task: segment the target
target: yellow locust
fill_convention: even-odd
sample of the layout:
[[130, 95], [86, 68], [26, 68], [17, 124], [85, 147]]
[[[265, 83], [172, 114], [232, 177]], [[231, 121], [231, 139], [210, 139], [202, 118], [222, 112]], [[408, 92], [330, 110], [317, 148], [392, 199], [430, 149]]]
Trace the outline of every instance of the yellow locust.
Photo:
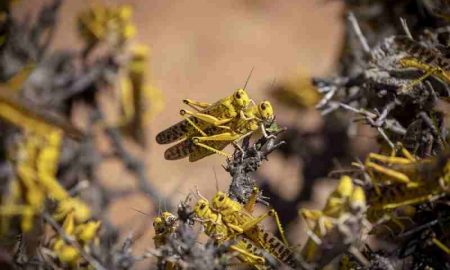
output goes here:
[[155, 247], [158, 248], [163, 245], [166, 244], [167, 237], [175, 231], [177, 224], [176, 225], [177, 218], [176, 216], [169, 212], [163, 212], [163, 213], [155, 218], [153, 222], [153, 226], [155, 231], [155, 235], [153, 239], [154, 241]]
[[[178, 225], [177, 222], [177, 218], [174, 214], [165, 211], [155, 218], [153, 222], [154, 232], [155, 230], [155, 236], [153, 237], [155, 248], [159, 248], [167, 243], [168, 237], [175, 232]], [[160, 257], [158, 259], [158, 265], [163, 265], [163, 270], [172, 270], [179, 269], [178, 263], [170, 261], [162, 262]]]
[[[266, 137], [265, 127], [274, 121], [273, 109], [269, 101], [264, 101], [259, 104], [244, 108], [233, 118], [229, 118], [226, 122], [219, 125], [216, 124], [208, 125], [202, 129], [197, 127], [187, 136], [185, 140], [166, 150], [165, 155], [165, 159], [172, 160], [183, 158], [189, 155], [189, 160], [193, 162], [212, 154], [216, 153], [228, 157], [230, 156], [222, 150], [231, 143], [235, 144], [239, 141], [260, 129]], [[195, 121], [196, 118], [191, 118]]]
[[[272, 209], [268, 213], [255, 217], [251, 215], [255, 202], [256, 195], [258, 194], [258, 189], [255, 188], [249, 202], [244, 207], [238, 202], [233, 200], [226, 194], [220, 191], [216, 193], [212, 200], [213, 211], [217, 211], [222, 217], [223, 222], [232, 232], [252, 241], [259, 247], [271, 254], [281, 262], [295, 269], [301, 267], [301, 262], [296, 257], [294, 253], [289, 247], [276, 211]], [[259, 223], [266, 218], [271, 216], [274, 217], [277, 227], [281, 235], [283, 240], [280, 240], [271, 233], [264, 229]]]
[[[243, 110], [252, 102], [247, 93], [244, 89], [238, 89], [231, 95], [213, 104], [202, 102], [193, 101], [188, 99], [182, 101], [196, 111], [180, 110], [184, 120], [160, 132], [156, 137], [156, 141], [160, 144], [169, 144], [184, 139], [185, 140], [168, 149], [165, 154], [165, 158], [171, 160], [183, 158], [198, 150], [198, 147], [194, 147], [191, 138], [194, 136], [207, 136], [207, 133], [203, 130], [212, 129], [208, 134], [212, 134], [212, 131], [219, 132], [224, 129], [223, 127], [237, 117], [241, 115]], [[190, 161], [195, 161], [207, 155], [196, 156], [196, 152], [190, 157]]]
[[234, 240], [237, 242], [230, 247], [230, 251], [235, 251], [239, 260], [259, 270], [267, 269], [266, 264], [266, 260], [256, 244], [238, 235], [223, 222], [221, 215], [213, 210], [208, 200], [203, 198], [198, 200], [194, 207], [194, 213], [203, 225], [205, 229], [206, 234], [217, 242], [222, 243], [227, 240]]
[[414, 68], [423, 71], [424, 73], [420, 78], [416, 79], [411, 83], [406, 85], [402, 90], [403, 91], [409, 90], [413, 86], [419, 83], [430, 76], [434, 76], [447, 83], [450, 83], [450, 62], [448, 58], [440, 54], [405, 36], [398, 36], [393, 39], [393, 45], [398, 51], [405, 52], [409, 55], [399, 60], [399, 65], [404, 68]]
[[[358, 186], [354, 186], [351, 178], [347, 176], [342, 176], [337, 187], [328, 197], [325, 205], [322, 210], [315, 210], [301, 209], [300, 214], [305, 219], [307, 226], [307, 231], [309, 235], [308, 239], [302, 250], [302, 254], [307, 263], [316, 263], [321, 260], [324, 255], [322, 251], [322, 239], [328, 237], [332, 234], [343, 233], [348, 230], [342, 229], [334, 230], [340, 226], [341, 228], [345, 227], [345, 222], [353, 218], [358, 218], [357, 222], [360, 223], [358, 214], [362, 213], [366, 208], [366, 199], [364, 190]], [[345, 236], [350, 238], [354, 237], [352, 229], [349, 235]], [[340, 237], [331, 237], [331, 239], [340, 239]], [[330, 242], [326, 245], [332, 245]]]
[[387, 156], [371, 153], [368, 160], [365, 165], [367, 171], [371, 179], [375, 192], [369, 198], [369, 207], [367, 211], [367, 216], [370, 221], [374, 222], [386, 216], [392, 219], [392, 221], [402, 229], [404, 228], [403, 224], [398, 220], [402, 218], [408, 219], [415, 214], [415, 210], [414, 206], [419, 204], [438, 199], [449, 193], [450, 179], [450, 153], [442, 154], [437, 157], [419, 160], [412, 156], [406, 149], [402, 148], [405, 157]]

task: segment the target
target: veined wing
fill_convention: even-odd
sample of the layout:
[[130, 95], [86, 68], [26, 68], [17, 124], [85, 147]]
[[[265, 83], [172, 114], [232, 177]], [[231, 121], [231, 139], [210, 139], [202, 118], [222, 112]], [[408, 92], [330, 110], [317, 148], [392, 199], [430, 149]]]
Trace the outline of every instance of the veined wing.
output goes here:
[[[184, 158], [189, 156], [189, 162], [194, 162], [199, 160], [210, 155], [214, 154], [214, 152], [194, 144], [191, 139], [187, 138], [189, 139], [184, 140], [173, 146], [167, 149], [164, 154], [165, 159], [170, 160], [176, 160]], [[218, 150], [222, 150], [231, 142], [225, 141], [212, 141], [208, 142], [205, 142], [205, 144], [214, 148]]]
[[301, 263], [296, 257], [296, 256], [292, 250], [284, 244], [281, 240], [276, 237], [271, 233], [265, 230], [260, 226], [256, 226], [248, 232], [246, 234], [250, 239], [259, 245], [265, 250], [271, 254], [280, 261], [294, 269], [298, 269]]
[[[189, 134], [192, 134], [198, 131], [187, 121], [183, 120], [157, 134], [156, 139], [157, 143], [162, 144], [168, 144], [189, 136]], [[190, 117], [188, 118], [200, 128], [204, 127], [206, 123], [194, 117]]]
[[198, 146], [194, 145], [191, 139], [186, 139], [173, 146], [172, 146], [165, 151], [164, 156], [166, 160], [176, 160], [184, 158], [188, 156], [198, 148]]
[[[190, 137], [198, 131], [186, 120], [183, 120], [166, 129], [157, 134], [156, 139], [157, 143], [162, 144], [168, 144], [176, 141], [186, 137]], [[231, 98], [231, 96], [220, 100], [200, 112], [207, 114], [220, 118], [225, 116], [226, 111], [222, 105], [225, 101]], [[203, 130], [212, 125], [199, 119], [194, 117], [189, 117], [189, 119], [201, 129]]]
[[[165, 152], [165, 159], [170, 160], [176, 160], [184, 158], [189, 156], [189, 162], [194, 162], [199, 160], [207, 156], [214, 154], [214, 152], [200, 146], [196, 145], [192, 142], [191, 138], [197, 136], [202, 136], [197, 132], [191, 136], [183, 141], [169, 148]], [[218, 150], [223, 150], [231, 141], [205, 141], [203, 143]], [[211, 135], [216, 134], [222, 131], [222, 129], [215, 127], [210, 127], [204, 130], [206, 134]]]

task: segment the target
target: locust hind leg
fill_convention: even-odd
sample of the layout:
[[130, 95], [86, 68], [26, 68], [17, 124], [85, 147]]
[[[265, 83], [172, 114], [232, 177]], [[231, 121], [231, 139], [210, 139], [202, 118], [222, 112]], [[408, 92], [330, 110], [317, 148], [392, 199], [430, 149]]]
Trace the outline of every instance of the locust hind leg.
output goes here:
[[[370, 153], [368, 156], [368, 160], [369, 162], [373, 160], [374, 160], [390, 164], [397, 164], [402, 165], [409, 164], [415, 161], [415, 159], [411, 160], [409, 157], [409, 156], [413, 156], [405, 149], [408, 156], [407, 158], [392, 156], [387, 156], [379, 154], [374, 153]], [[402, 154], [403, 152], [405, 150], [402, 150]]]
[[208, 150], [226, 157], [231, 158], [231, 156], [225, 152], [214, 148], [204, 143], [206, 141], [234, 141], [240, 137], [240, 135], [229, 132], [208, 136], [198, 137], [194, 137], [193, 139], [193, 143]]
[[275, 222], [277, 226], [277, 228], [281, 236], [283, 243], [287, 246], [289, 246], [288, 242], [286, 238], [284, 230], [279, 219], [279, 217], [277, 213], [274, 209], [272, 209], [266, 213], [259, 216], [245, 223], [241, 226], [240, 226], [243, 232], [245, 232], [253, 228], [258, 225], [261, 221], [268, 217], [273, 217]]
[[383, 208], [384, 209], [395, 209], [403, 206], [419, 204], [423, 202], [429, 202], [437, 199], [446, 194], [440, 194], [436, 195], [430, 194], [428, 195], [420, 196], [412, 199], [406, 200], [404, 200], [398, 203], [389, 203], [384, 205]]
[[231, 158], [231, 155], [223, 151], [217, 149], [213, 147], [206, 144], [202, 143], [199, 142], [194, 140], [194, 144], [198, 146], [203, 148], [220, 155], [224, 156], [228, 158]]
[[402, 183], [406, 184], [410, 187], [415, 187], [418, 185], [416, 183], [412, 182], [410, 178], [405, 174], [385, 167], [374, 162], [376, 161], [388, 164], [396, 164], [403, 165], [410, 164], [416, 160], [412, 154], [405, 148], [400, 144], [399, 146], [402, 153], [404, 157], [395, 157], [395, 148], [389, 157], [381, 154], [371, 153], [368, 156], [365, 162], [365, 166], [368, 170], [369, 175], [372, 179], [376, 191], [379, 196], [381, 193], [378, 186], [375, 182], [376, 178], [375, 179], [374, 171], [392, 178], [392, 180]]
[[197, 126], [198, 125], [194, 123], [192, 119], [190, 119], [187, 115], [186, 117], [185, 112], [184, 110], [180, 110], [180, 115], [193, 127], [203, 136], [207, 136], [207, 135], [201, 128]]
[[404, 58], [400, 60], [400, 62], [401, 66], [406, 67], [410, 67], [419, 69], [425, 72], [426, 73], [404, 86], [402, 87], [402, 91], [405, 92], [412, 89], [412, 87], [418, 84], [427, 78], [432, 75], [436, 75], [440, 78], [445, 80], [448, 82], [450, 78], [448, 76], [442, 69], [438, 67], [434, 67], [427, 64], [422, 63], [413, 58]]
[[189, 106], [194, 109], [194, 110], [199, 111], [203, 110], [211, 106], [212, 104], [204, 102], [194, 101], [189, 99], [185, 99], [184, 98], [183, 103]]
[[257, 265], [256, 264], [260, 265], [264, 265], [265, 263], [265, 259], [262, 257], [251, 253], [250, 251], [246, 250], [246, 248], [242, 242], [242, 244], [238, 243], [239, 244], [233, 245], [230, 248], [230, 249], [239, 253], [239, 257], [245, 262], [253, 266]]
[[199, 112], [193, 112], [186, 110], [181, 110], [180, 113], [182, 115], [189, 115], [193, 117], [197, 118], [212, 125], [216, 126], [220, 126], [226, 124], [232, 120], [234, 118], [228, 118], [220, 119], [211, 115]]
[[223, 125], [226, 124], [232, 120], [232, 118], [220, 119], [217, 118], [213, 116], [206, 114], [197, 112], [193, 112], [186, 110], [180, 110], [180, 115], [204, 137], [208, 136], [193, 120], [191, 117], [201, 120], [214, 126], [220, 128], [225, 129], [229, 128]]
[[401, 143], [397, 144], [399, 145], [401, 152], [405, 158], [406, 158], [412, 162], [413, 162], [417, 161], [415, 157], [411, 154], [411, 152], [406, 149]]
[[433, 244], [437, 245], [436, 246], [447, 254], [450, 255], [450, 247], [449, 247], [443, 243], [435, 237], [433, 237], [432, 240]]
[[411, 187], [413, 187], [417, 185], [417, 184], [412, 182], [409, 177], [405, 174], [392, 169], [387, 168], [383, 166], [370, 161], [369, 161], [364, 165], [370, 170], [372, 170], [387, 176], [391, 178], [393, 180], [400, 183], [406, 184]]

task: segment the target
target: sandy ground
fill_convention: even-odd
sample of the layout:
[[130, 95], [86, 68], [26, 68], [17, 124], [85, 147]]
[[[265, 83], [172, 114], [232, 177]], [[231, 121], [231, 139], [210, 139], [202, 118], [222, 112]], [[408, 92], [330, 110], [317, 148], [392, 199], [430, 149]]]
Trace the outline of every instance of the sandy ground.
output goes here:
[[[300, 0], [295, 1], [245, 0], [215, 1], [199, 0], [132, 0], [128, 1], [105, 1], [110, 4], [127, 3], [134, 7], [134, 18], [138, 31], [137, 40], [152, 47], [151, 69], [154, 84], [163, 91], [166, 101], [166, 107], [149, 126], [149, 148], [143, 152], [133, 145], [129, 146], [134, 152], [139, 153], [147, 166], [151, 181], [165, 194], [172, 194], [175, 204], [197, 185], [203, 194], [209, 197], [215, 190], [213, 168], [216, 168], [221, 188], [228, 186], [229, 178], [221, 167], [225, 160], [217, 155], [191, 164], [187, 160], [165, 161], [163, 155], [166, 146], [157, 145], [153, 138], [157, 132], [180, 120], [178, 112], [182, 106], [181, 99], [186, 98], [211, 102], [230, 94], [235, 88], [242, 87], [250, 70], [255, 68], [247, 89], [257, 101], [267, 96], [264, 90], [273, 80], [281, 80], [294, 74], [301, 69], [316, 75], [332, 73], [336, 55], [339, 51], [343, 28], [341, 20], [342, 6], [338, 1], [330, 1], [326, 4], [322, 1]], [[125, 231], [134, 230], [141, 224], [148, 224], [148, 232], [137, 247], [137, 252], [152, 246], [151, 219], [131, 209], [135, 208], [149, 213], [155, 208], [142, 196], [131, 196], [113, 205], [110, 211], [115, 223]], [[78, 11], [88, 6], [91, 1], [81, 1], [67, 0], [63, 6], [54, 44], [55, 48], [79, 46], [79, 42], [75, 33], [74, 18]], [[262, 171], [281, 187], [298, 182], [298, 161], [282, 165], [275, 156], [274, 161], [264, 164]], [[124, 170], [114, 162], [102, 165], [99, 175], [110, 185], [120, 187], [131, 185]], [[21, 13], [32, 12], [43, 0], [25, 0], [18, 7]], [[292, 113], [275, 107], [278, 119], [293, 119]]]

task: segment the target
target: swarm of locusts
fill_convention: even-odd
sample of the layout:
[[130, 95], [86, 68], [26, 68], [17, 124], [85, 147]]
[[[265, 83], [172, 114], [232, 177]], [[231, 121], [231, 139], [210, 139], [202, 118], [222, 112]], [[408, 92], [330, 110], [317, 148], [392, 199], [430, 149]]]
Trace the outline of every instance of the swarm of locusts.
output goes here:
[[[54, 0], [42, 5], [35, 20], [19, 21], [11, 13], [18, 1], [6, 0], [0, 3], [0, 262], [1, 269], [137, 269], [136, 261], [147, 260], [150, 269], [232, 269], [237, 267], [257, 269], [450, 269], [450, 115], [450, 34], [448, 1], [346, 1], [348, 26], [338, 74], [329, 78], [312, 78], [304, 74], [271, 86], [270, 93], [273, 100], [256, 101], [247, 87], [229, 90], [214, 103], [180, 98], [179, 120], [153, 136], [158, 144], [169, 145], [162, 158], [169, 161], [188, 158], [189, 162], [202, 162], [213, 154], [224, 158], [224, 168], [230, 175], [229, 187], [207, 199], [196, 186], [176, 207], [153, 186], [141, 161], [127, 150], [126, 140], [145, 149], [147, 142], [146, 126], [164, 104], [161, 93], [152, 83], [147, 67], [151, 49], [133, 40], [137, 30], [133, 23], [131, 7], [124, 5], [92, 5], [78, 13], [75, 27], [83, 46], [73, 50], [54, 50], [49, 46], [62, 0]], [[124, 241], [118, 241], [122, 232], [111, 224], [107, 209], [111, 202], [140, 191], [155, 205], [164, 200], [168, 209], [154, 213], [152, 225], [142, 229], [153, 233], [153, 240], [143, 254], [134, 254], [132, 246], [144, 232], [128, 232]], [[274, 151], [299, 157], [305, 162], [303, 188], [292, 201], [284, 200], [259, 179], [258, 168], [271, 165], [268, 159]], [[292, 128], [285, 128], [282, 119], [276, 118], [277, 106], [288, 106], [300, 111], [317, 110], [324, 116], [324, 129], [314, 134], [305, 134]], [[115, 191], [102, 184], [97, 173], [100, 163], [111, 159], [119, 160], [136, 180], [137, 189]], [[348, 133], [369, 126], [376, 135], [377, 148], [357, 158], [350, 150]], [[305, 208], [302, 202], [310, 199], [316, 179], [328, 175], [326, 179], [333, 187], [320, 207]], [[105, 92], [115, 97], [116, 111], [108, 111], [100, 105]], [[106, 151], [94, 143], [101, 136], [109, 140], [110, 150]], [[320, 136], [329, 142], [320, 150], [314, 146], [313, 139]], [[88, 113], [74, 125], [79, 105]], [[292, 225], [294, 219], [305, 224], [301, 229]], [[333, 167], [333, 158], [342, 158], [338, 168]], [[275, 231], [264, 225], [267, 221], [274, 225]], [[304, 235], [301, 242], [292, 235]]]
[[[78, 33], [83, 45], [80, 49], [64, 50], [53, 50], [50, 45], [62, 0], [53, 0], [42, 4], [35, 20], [20, 21], [14, 17], [12, 11], [21, 1], [1, 1], [0, 8], [0, 139], [0, 264], [2, 269], [129, 269], [138, 261], [151, 256], [145, 254], [137, 256], [132, 254], [131, 245], [136, 238], [127, 239], [122, 247], [118, 240], [118, 230], [110, 223], [106, 209], [111, 201], [124, 195], [116, 195], [100, 183], [96, 172], [100, 163], [108, 159], [119, 159], [131, 173], [135, 175], [139, 190], [126, 190], [122, 193], [142, 192], [151, 200], [165, 200], [147, 179], [146, 169], [124, 146], [124, 140], [129, 139], [145, 147], [144, 127], [163, 104], [161, 93], [151, 83], [147, 67], [149, 59], [149, 48], [132, 40], [136, 30], [132, 20], [132, 8], [126, 5], [116, 6], [95, 5], [82, 10], [76, 19], [74, 30]], [[107, 91], [117, 98], [117, 110], [114, 118], [107, 118], [112, 113], [103, 111], [99, 105], [101, 91]], [[112, 147], [109, 154], [96, 147], [94, 139], [104, 133], [110, 140]], [[74, 125], [72, 120], [77, 117], [77, 108], [82, 104], [87, 111], [84, 128]]]

